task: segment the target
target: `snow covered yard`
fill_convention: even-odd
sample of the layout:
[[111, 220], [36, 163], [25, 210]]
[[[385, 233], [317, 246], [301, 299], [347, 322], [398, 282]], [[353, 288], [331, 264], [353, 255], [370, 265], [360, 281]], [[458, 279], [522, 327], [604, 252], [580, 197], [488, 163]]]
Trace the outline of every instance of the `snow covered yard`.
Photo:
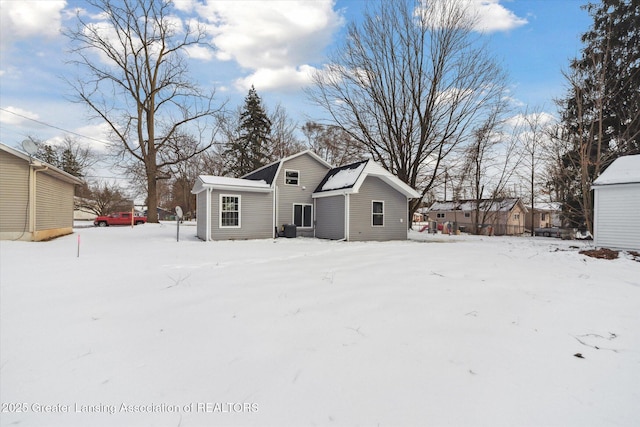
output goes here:
[[577, 251], [588, 244], [541, 238], [413, 235], [418, 241], [375, 243], [335, 242], [301, 238], [253, 241], [201, 242], [195, 238], [195, 227], [181, 226], [181, 241], [177, 243], [174, 224], [148, 224], [136, 227], [76, 229], [81, 238], [81, 256], [76, 256], [77, 234], [42, 243], [0, 242], [0, 389], [2, 426], [484, 426], [633, 426], [640, 418], [640, 263], [625, 257], [613, 261], [588, 258]]

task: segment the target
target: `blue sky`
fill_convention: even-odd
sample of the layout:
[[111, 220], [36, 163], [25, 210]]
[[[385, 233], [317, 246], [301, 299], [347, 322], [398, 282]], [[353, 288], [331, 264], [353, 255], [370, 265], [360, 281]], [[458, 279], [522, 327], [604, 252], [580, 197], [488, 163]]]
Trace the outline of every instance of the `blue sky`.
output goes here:
[[[300, 126], [307, 120], [320, 120], [324, 113], [309, 103], [302, 89], [309, 81], [309, 72], [326, 64], [326, 54], [339, 44], [348, 23], [360, 19], [366, 0], [234, 1], [176, 0], [177, 16], [195, 18], [207, 23], [216, 51], [191, 51], [191, 76], [206, 88], [216, 88], [219, 100], [228, 102], [230, 108], [241, 105], [250, 85], [253, 84], [269, 109], [280, 103]], [[70, 101], [72, 93], [61, 77], [73, 75], [74, 71], [66, 62], [67, 41], [60, 33], [61, 29], [74, 23], [74, 10], [82, 7], [84, 13], [92, 13], [83, 1], [45, 0], [40, 1], [0, 0], [0, 142], [15, 147], [28, 136], [53, 141], [60, 140], [67, 134], [88, 136], [87, 143], [101, 146], [94, 140], [104, 140], [104, 125], [88, 119], [86, 108]], [[581, 47], [580, 36], [590, 26], [590, 17], [580, 8], [587, 0], [447, 0], [466, 2], [477, 11], [490, 47], [507, 72], [514, 105], [555, 113], [553, 99], [563, 95], [564, 86], [561, 70], [566, 70], [570, 59], [578, 54]]]

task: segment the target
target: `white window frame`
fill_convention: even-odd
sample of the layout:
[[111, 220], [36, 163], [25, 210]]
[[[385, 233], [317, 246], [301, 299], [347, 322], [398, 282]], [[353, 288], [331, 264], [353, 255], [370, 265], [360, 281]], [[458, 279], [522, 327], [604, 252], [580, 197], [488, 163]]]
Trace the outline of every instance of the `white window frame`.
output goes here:
[[[284, 178], [284, 183], [285, 185], [294, 186], [299, 186], [300, 184], [300, 172], [299, 170], [285, 169]], [[290, 172], [295, 172], [297, 175], [297, 179], [295, 184], [289, 183], [287, 181], [287, 174]]]
[[313, 211], [313, 204], [305, 203], [293, 203], [292, 212], [292, 222], [294, 225], [295, 221], [295, 210], [296, 206], [301, 206], [302, 208], [302, 222], [304, 225], [304, 208], [305, 206], [309, 206], [311, 208], [311, 212], [310, 219], [311, 222], [309, 226], [296, 226], [299, 228], [309, 229], [313, 228], [313, 218], [314, 220]]
[[[222, 194], [222, 192], [219, 196], [219, 228], [229, 229], [232, 228], [241, 228], [241, 195], [235, 194]], [[238, 217], [238, 225], [223, 225], [222, 219], [223, 215], [223, 212], [236, 212], [234, 211], [223, 211], [223, 197], [233, 197], [238, 199], [238, 211], [237, 209]]]
[[[372, 200], [371, 203], [371, 226], [374, 227], [384, 227], [385, 207], [385, 202], [381, 200]], [[382, 205], [382, 213], [374, 213], [374, 203], [381, 203]], [[374, 217], [377, 215], [382, 217], [382, 224], [380, 225], [375, 225], [374, 222]]]

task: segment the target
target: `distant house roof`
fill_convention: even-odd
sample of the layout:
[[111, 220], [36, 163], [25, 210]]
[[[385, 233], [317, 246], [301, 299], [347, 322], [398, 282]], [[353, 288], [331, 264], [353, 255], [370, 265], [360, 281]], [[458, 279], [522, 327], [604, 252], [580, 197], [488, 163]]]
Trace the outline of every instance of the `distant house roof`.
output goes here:
[[419, 198], [421, 195], [408, 185], [376, 163], [369, 159], [332, 169], [328, 172], [313, 193], [313, 198], [322, 197], [326, 197], [341, 194], [357, 193], [364, 180], [369, 176], [376, 177], [382, 180], [393, 188], [409, 198]]
[[[435, 201], [429, 208], [429, 212], [446, 211], [465, 211], [469, 212], [476, 209], [476, 200], [460, 200], [458, 201]], [[500, 198], [496, 199], [480, 199], [480, 210], [485, 211], [497, 211], [508, 212], [512, 210], [518, 202], [522, 203], [519, 198]], [[526, 210], [526, 207], [522, 207]]]
[[331, 165], [311, 150], [304, 150], [304, 151], [294, 154], [262, 167], [241, 177], [244, 179], [251, 180], [262, 180], [271, 186], [277, 176], [282, 164], [285, 162], [306, 154], [310, 156], [328, 168], [332, 168], [332, 165]]
[[640, 183], [640, 155], [630, 155], [617, 158], [610, 166], [606, 168], [602, 174], [594, 181], [593, 186], [597, 186], [617, 184]]

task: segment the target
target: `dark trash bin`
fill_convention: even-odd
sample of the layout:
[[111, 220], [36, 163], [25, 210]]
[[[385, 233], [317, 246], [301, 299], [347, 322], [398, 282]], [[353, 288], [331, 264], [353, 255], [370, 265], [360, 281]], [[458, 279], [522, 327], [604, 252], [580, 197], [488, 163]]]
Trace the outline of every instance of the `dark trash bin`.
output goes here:
[[294, 224], [288, 224], [284, 225], [284, 237], [289, 238], [296, 238], [297, 236], [297, 226]]

